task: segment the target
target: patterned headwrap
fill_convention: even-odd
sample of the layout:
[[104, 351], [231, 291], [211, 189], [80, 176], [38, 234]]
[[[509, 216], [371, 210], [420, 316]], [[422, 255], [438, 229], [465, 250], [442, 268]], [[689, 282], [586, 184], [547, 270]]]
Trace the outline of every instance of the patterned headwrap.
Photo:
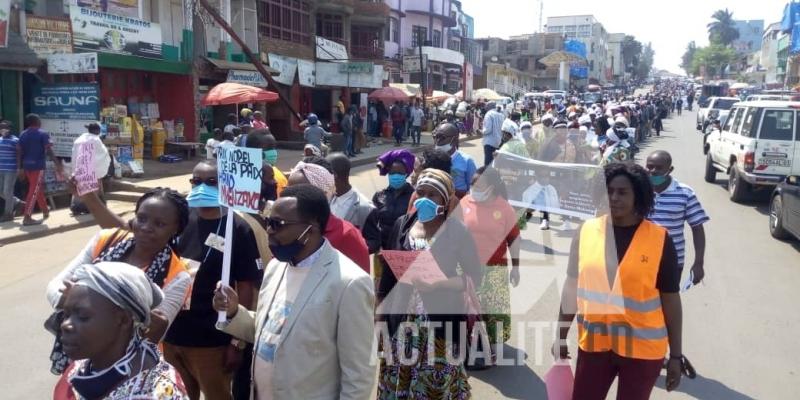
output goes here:
[[449, 204], [455, 193], [454, 185], [451, 177], [446, 173], [437, 169], [428, 168], [421, 172], [417, 180], [417, 188], [426, 185], [435, 189], [445, 200], [445, 205]]
[[163, 299], [163, 294], [160, 288], [153, 283], [142, 270], [129, 264], [118, 262], [102, 262], [95, 264], [88, 264], [80, 266], [73, 274], [74, 284], [88, 287], [124, 310], [131, 313], [135, 322], [144, 326], [150, 325], [150, 311], [160, 304]]
[[405, 167], [407, 176], [409, 175], [414, 171], [415, 157], [409, 150], [401, 149], [403, 150], [395, 150], [389, 151], [381, 155], [378, 159], [382, 166], [380, 168], [380, 175], [383, 176], [387, 175], [390, 170], [393, 163], [399, 161], [403, 163]]
[[291, 172], [301, 172], [306, 178], [310, 184], [322, 190], [327, 195], [328, 199], [332, 198], [335, 192], [335, 188], [334, 177], [328, 170], [321, 166], [316, 164], [299, 161]]

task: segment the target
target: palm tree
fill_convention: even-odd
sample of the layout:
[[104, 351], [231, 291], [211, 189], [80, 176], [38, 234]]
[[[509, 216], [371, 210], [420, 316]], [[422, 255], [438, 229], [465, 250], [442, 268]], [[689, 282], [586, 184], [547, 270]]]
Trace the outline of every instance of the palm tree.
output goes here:
[[739, 38], [739, 33], [735, 26], [732, 12], [727, 9], [723, 10], [718, 10], [712, 15], [713, 21], [707, 25], [709, 36], [709, 40], [713, 43], [719, 43], [726, 46], [730, 45], [734, 41]]

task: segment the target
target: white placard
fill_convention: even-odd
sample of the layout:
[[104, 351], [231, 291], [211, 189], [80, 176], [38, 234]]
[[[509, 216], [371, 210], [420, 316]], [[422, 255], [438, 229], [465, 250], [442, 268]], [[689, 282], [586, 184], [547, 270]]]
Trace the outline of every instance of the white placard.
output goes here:
[[316, 36], [316, 55], [317, 59], [334, 61], [339, 62], [346, 62], [349, 58], [346, 47], [343, 45], [334, 41], [322, 37]]
[[272, 53], [268, 53], [270, 67], [279, 71], [281, 73], [277, 76], [272, 76], [275, 81], [285, 85], [293, 85], [295, 75], [298, 65], [298, 60], [295, 58], [287, 57]]
[[97, 53], [76, 53], [72, 54], [52, 54], [47, 57], [48, 74], [71, 74], [94, 73], [98, 73], [98, 57]]

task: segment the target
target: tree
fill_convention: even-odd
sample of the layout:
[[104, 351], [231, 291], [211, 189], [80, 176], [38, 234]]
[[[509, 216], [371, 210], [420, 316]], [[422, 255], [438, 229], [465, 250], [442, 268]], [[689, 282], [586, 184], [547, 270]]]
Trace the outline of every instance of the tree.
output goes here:
[[639, 63], [639, 59], [642, 51], [642, 45], [633, 36], [627, 35], [623, 39], [621, 52], [626, 72], [634, 72], [636, 67]]
[[689, 76], [693, 75], [692, 67], [692, 63], [697, 49], [695, 42], [691, 40], [688, 44], [685, 52], [682, 57], [681, 67]]
[[739, 38], [739, 33], [735, 26], [732, 12], [727, 9], [723, 10], [718, 10], [712, 15], [713, 21], [707, 25], [709, 36], [709, 41], [712, 43], [718, 43], [727, 46], [731, 45], [735, 40]]
[[648, 43], [642, 50], [639, 57], [639, 61], [635, 68], [634, 74], [637, 78], [642, 80], [646, 79], [649, 75], [653, 66], [655, 53], [652, 47], [652, 43]]
[[710, 77], [718, 76], [723, 74], [726, 66], [730, 64], [736, 57], [734, 50], [719, 43], [713, 43], [707, 47], [697, 48], [694, 55], [691, 66], [691, 71], [693, 75], [702, 75]]

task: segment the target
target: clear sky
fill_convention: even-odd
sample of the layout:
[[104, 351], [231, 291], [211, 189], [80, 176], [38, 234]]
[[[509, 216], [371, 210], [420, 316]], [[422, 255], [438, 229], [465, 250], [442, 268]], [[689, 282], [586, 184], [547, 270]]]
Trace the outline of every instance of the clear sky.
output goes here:
[[[643, 43], [652, 42], [655, 53], [655, 67], [678, 73], [683, 73], [679, 66], [688, 41], [695, 40], [699, 47], [708, 44], [707, 26], [715, 10], [727, 8], [733, 12], [734, 19], [741, 20], [764, 19], [765, 26], [781, 20], [784, 6], [790, 0], [638, 0], [542, 0], [544, 4], [543, 13], [543, 25], [547, 23], [547, 16], [579, 15], [591, 14], [602, 23], [608, 32], [631, 34]], [[539, 0], [462, 0], [463, 10], [475, 18], [475, 35], [479, 38], [488, 36], [506, 38], [513, 35], [537, 32], [539, 16]]]

